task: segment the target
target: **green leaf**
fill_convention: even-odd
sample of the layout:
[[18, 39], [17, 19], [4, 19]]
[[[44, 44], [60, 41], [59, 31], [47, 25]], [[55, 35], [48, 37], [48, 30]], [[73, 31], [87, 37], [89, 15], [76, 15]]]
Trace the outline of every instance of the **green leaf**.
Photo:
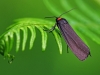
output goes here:
[[8, 54], [9, 50], [9, 43], [8, 36], [5, 36], [4, 40], [5, 42], [5, 46], [6, 52], [5, 50], [4, 56], [6, 56]]
[[[49, 29], [55, 24], [53, 22], [41, 19], [31, 18], [22, 18], [24, 19], [20, 19], [16, 20], [16, 23], [9, 27], [8, 27], [6, 32], [0, 36], [0, 40], [5, 42], [3, 43], [2, 41], [0, 44], [0, 48], [4, 51], [0, 51], [3, 56], [3, 52], [4, 54], [4, 56], [10, 58], [12, 61], [14, 57], [14, 56], [9, 54], [9, 53], [12, 49], [14, 43], [15, 45], [14, 36], [15, 34], [16, 40], [15, 38], [16, 42], [16, 51], [17, 53], [22, 45], [22, 51], [24, 51], [26, 46], [27, 39], [30, 38], [29, 45], [29, 49], [33, 49], [31, 48], [33, 47], [36, 36], [36, 33], [35, 28], [39, 29], [40, 33], [41, 31], [42, 39], [42, 50], [45, 51], [47, 43], [47, 37], [48, 39], [47, 34], [47, 32], [43, 30], [44, 28], [45, 27]], [[61, 38], [57, 31], [58, 31], [57, 27], [54, 32], [53, 30], [53, 33], [57, 42], [60, 52], [61, 55], [62, 53], [62, 47]], [[31, 37], [28, 36], [29, 31], [28, 33], [29, 30], [31, 34]], [[22, 34], [21, 36], [21, 32], [22, 30]], [[21, 40], [22, 38], [22, 42], [21, 44]]]
[[42, 26], [40, 26], [36, 25], [36, 27], [40, 30], [42, 37], [42, 48], [44, 52], [46, 48], [47, 39], [47, 35], [46, 31], [43, 30]]
[[54, 31], [53, 32], [53, 33], [55, 37], [56, 41], [58, 45], [60, 54], [62, 54], [62, 43], [60, 35], [56, 33], [58, 32]]
[[16, 35], [16, 52], [20, 51], [19, 50], [20, 44], [20, 31], [21, 30], [17, 29], [14, 31]]
[[10, 47], [9, 52], [10, 52], [13, 46], [14, 38], [13, 40], [14, 36], [13, 38], [13, 33], [10, 32], [9, 36], [10, 38]]
[[26, 50], [25, 49], [25, 47], [27, 40], [28, 32], [27, 31], [27, 27], [24, 27], [20, 29], [23, 31], [23, 40], [22, 47], [22, 51]]
[[29, 30], [30, 28], [31, 36], [30, 41], [30, 45], [29, 49], [32, 49], [36, 36], [35, 26], [34, 25], [32, 26], [28, 26]]

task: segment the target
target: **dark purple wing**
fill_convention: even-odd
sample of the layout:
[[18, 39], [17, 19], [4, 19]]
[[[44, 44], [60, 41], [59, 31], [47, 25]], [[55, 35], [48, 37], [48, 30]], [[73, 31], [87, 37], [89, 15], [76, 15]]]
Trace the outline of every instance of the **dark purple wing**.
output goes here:
[[76, 56], [81, 60], [83, 60], [87, 58], [88, 56], [89, 54], [90, 56], [90, 52], [88, 46], [85, 44], [84, 43], [80, 38], [75, 32], [65, 19], [63, 19], [57, 22], [58, 27], [60, 30], [62, 34], [65, 39], [65, 40], [69, 47]]

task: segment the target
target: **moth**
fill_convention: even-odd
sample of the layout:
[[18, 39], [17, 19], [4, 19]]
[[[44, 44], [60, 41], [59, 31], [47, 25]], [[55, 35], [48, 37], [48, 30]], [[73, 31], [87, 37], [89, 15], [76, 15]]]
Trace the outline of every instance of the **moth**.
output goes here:
[[65, 18], [61, 18], [62, 15], [72, 10], [74, 9], [72, 9], [68, 11], [63, 13], [58, 17], [52, 16], [54, 17], [45, 17], [48, 18], [56, 18], [56, 22], [54, 26], [48, 31], [52, 32], [55, 28], [57, 26], [60, 30], [60, 31], [66, 42], [68, 47], [69, 47], [78, 59], [82, 61], [86, 59], [88, 56], [88, 55], [92, 55], [90, 53], [90, 49], [89, 48], [81, 39], [75, 32], [68, 22]]

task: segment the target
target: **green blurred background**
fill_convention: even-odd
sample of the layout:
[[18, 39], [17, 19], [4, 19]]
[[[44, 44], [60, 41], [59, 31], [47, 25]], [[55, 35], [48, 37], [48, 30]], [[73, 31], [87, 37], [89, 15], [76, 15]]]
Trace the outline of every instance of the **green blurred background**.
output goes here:
[[[69, 50], [69, 53], [67, 53], [66, 43], [65, 43], [63, 39], [62, 38], [63, 44], [63, 51], [62, 55], [60, 55], [57, 44], [52, 34], [48, 34], [48, 41], [46, 51], [42, 52], [41, 43], [41, 35], [39, 31], [37, 29], [37, 38], [36, 38], [34, 46], [32, 50], [28, 50], [28, 45], [26, 49], [23, 53], [21, 50], [17, 53], [13, 50], [12, 52], [15, 56], [15, 59], [13, 63], [8, 65], [7, 60], [3, 60], [3, 58], [4, 57], [0, 56], [0, 75], [99, 75], [100, 73], [100, 50], [99, 52], [100, 45], [92, 41], [91, 39], [84, 35], [84, 36], [88, 43], [91, 51], [91, 57], [89, 56], [85, 61], [81, 61], [77, 59], [75, 55]], [[71, 9], [75, 7], [78, 7], [75, 10], [79, 12], [73, 15], [74, 10], [70, 12], [71, 13], [66, 14], [66, 19], [73, 24], [73, 22], [77, 23], [77, 22], [85, 24], [91, 23], [100, 24], [99, 20], [100, 16], [99, 14], [100, 12], [100, 1], [98, 0], [62, 0], [62, 1], [66, 1], [66, 7], [62, 4], [61, 3], [61, 0], [38, 0], [0, 0], [0, 34], [1, 34], [6, 31], [6, 28], [12, 24], [15, 19], [24, 18], [39, 18], [44, 19], [44, 17], [49, 16], [57, 16], [66, 11]], [[54, 22], [56, 21], [53, 19], [49, 19]], [[92, 12], [90, 11], [88, 10], [92, 10]], [[78, 15], [81, 14], [81, 16]], [[51, 6], [49, 5], [50, 4], [51, 4]], [[87, 11], [84, 10], [86, 9]], [[94, 16], [93, 14], [94, 12]], [[62, 2], [63, 3], [65, 2]], [[84, 5], [85, 4], [87, 5]], [[88, 16], [89, 15], [91, 16]], [[49, 4], [48, 3], [49, 2]]]

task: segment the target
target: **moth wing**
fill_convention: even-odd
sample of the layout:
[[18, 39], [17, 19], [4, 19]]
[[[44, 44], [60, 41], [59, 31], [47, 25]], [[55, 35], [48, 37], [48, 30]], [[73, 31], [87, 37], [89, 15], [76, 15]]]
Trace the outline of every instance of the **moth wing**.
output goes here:
[[75, 32], [72, 28], [68, 23], [63, 24], [61, 26], [61, 24], [57, 26], [59, 27], [62, 34], [65, 39], [65, 40], [69, 47], [76, 56], [77, 57], [81, 60], [85, 60], [88, 56], [90, 53], [88, 46], [85, 44]]

